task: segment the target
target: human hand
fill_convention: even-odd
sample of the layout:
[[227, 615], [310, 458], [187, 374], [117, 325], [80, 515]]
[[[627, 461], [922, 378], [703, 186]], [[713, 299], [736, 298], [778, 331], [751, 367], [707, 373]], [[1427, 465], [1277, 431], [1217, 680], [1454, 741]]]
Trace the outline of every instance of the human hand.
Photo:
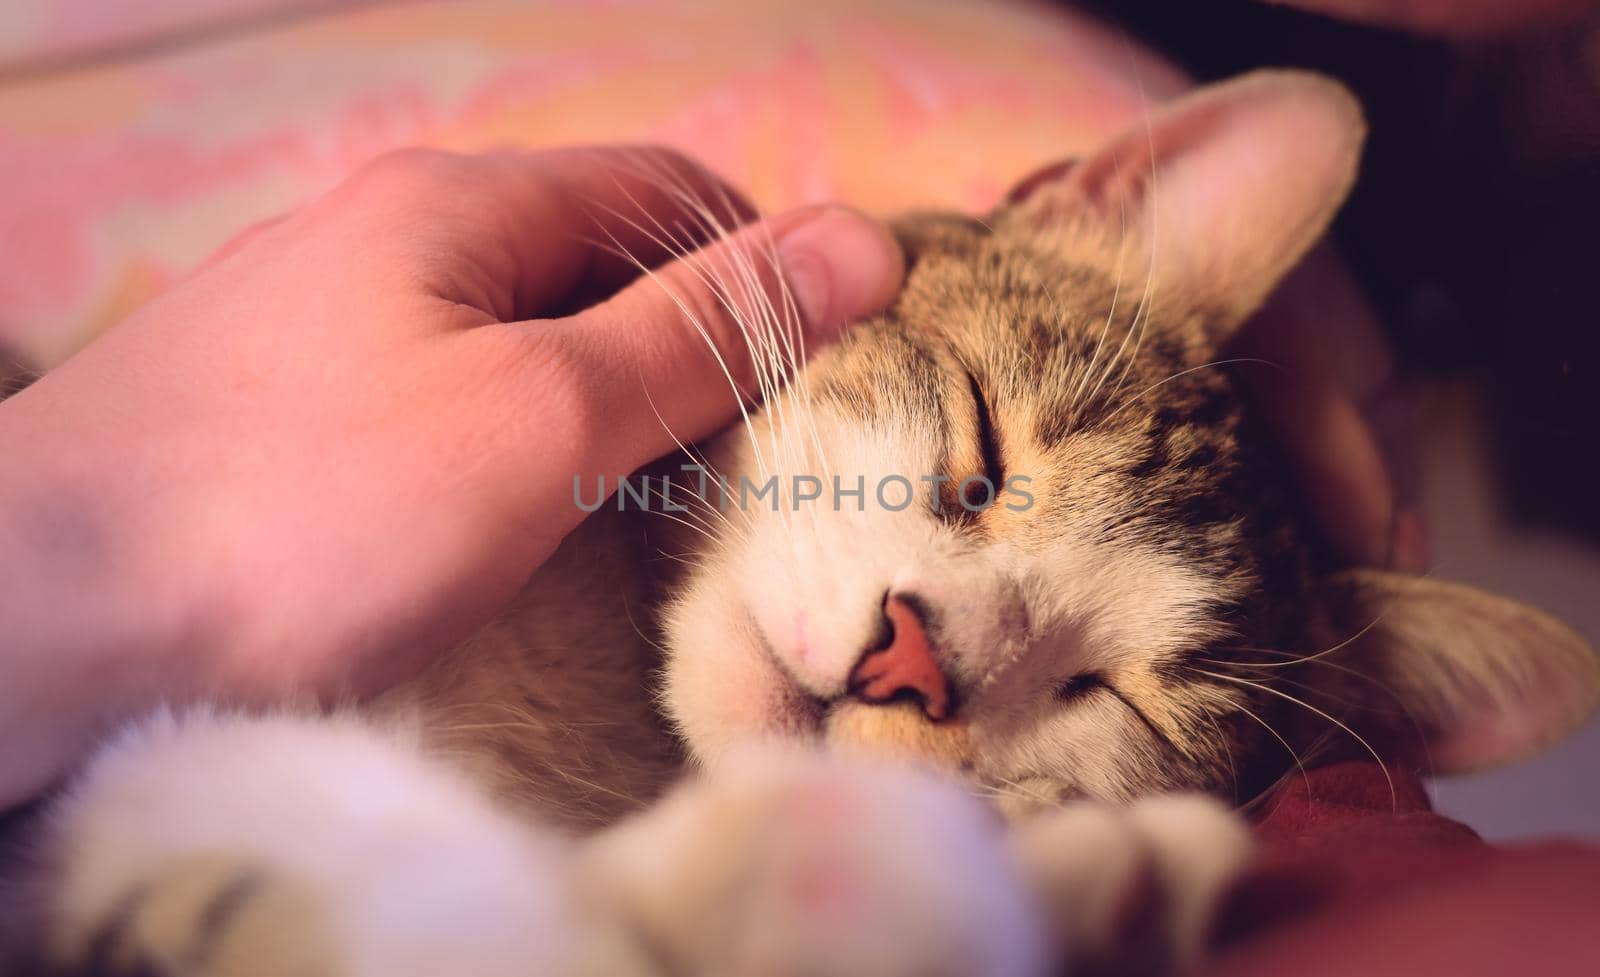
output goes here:
[[612, 243], [651, 266], [675, 257], [660, 238], [696, 236], [682, 195], [696, 196], [735, 224], [748, 213], [706, 172], [666, 150], [584, 149], [469, 157], [413, 150], [380, 158], [320, 200], [242, 236], [178, 286], [0, 407], [0, 442], [8, 455], [0, 483], [0, 610], [9, 644], [1, 649], [0, 806], [45, 784], [102, 724], [159, 700], [207, 696], [235, 702], [370, 692], [406, 675], [489, 620], [583, 515], [571, 498], [575, 472], [621, 474], [718, 428], [738, 410], [722, 366], [748, 395], [755, 372], [723, 297], [744, 306], [754, 294], [718, 297], [695, 270], [746, 258], [757, 290], [781, 310], [785, 286], [803, 315], [805, 342], [819, 346], [851, 319], [881, 309], [899, 288], [903, 260], [886, 230], [844, 209], [812, 209], [784, 215], [627, 286], [638, 267], [610, 252]]
[[1501, 0], [1267, 0], [1273, 3], [1297, 7], [1339, 18], [1426, 33], [1465, 37], [1491, 35], [1570, 22], [1594, 14], [1594, 0], [1525, 0], [1519, 3], [1506, 3]]
[[1331, 249], [1316, 249], [1285, 281], [1234, 341], [1233, 352], [1269, 365], [1240, 371], [1249, 391], [1263, 406], [1262, 414], [1277, 434], [1312, 511], [1337, 554], [1349, 564], [1422, 572], [1429, 564], [1429, 550], [1424, 522], [1408, 502], [1411, 474], [1389, 459], [1403, 459], [1407, 448], [1407, 418], [1393, 386], [1395, 362], [1374, 316]]

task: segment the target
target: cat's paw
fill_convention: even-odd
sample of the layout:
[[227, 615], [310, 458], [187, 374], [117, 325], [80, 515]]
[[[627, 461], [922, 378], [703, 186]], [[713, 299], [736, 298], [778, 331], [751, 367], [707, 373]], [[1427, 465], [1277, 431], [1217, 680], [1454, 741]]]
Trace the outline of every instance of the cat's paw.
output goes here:
[[647, 814], [596, 839], [581, 863], [591, 899], [609, 904], [665, 972], [720, 977], [805, 975], [819, 977], [1019, 977], [1046, 972], [1045, 942], [1039, 915], [1005, 848], [1004, 824], [983, 805], [948, 783], [900, 768], [784, 751], [759, 751], [724, 762], [712, 776], [685, 785]]
[[75, 974], [181, 974], [202, 977], [397, 977], [457, 973], [484, 977], [563, 972], [572, 923], [564, 891], [564, 847], [502, 812], [470, 782], [432, 759], [404, 736], [352, 720], [311, 717], [244, 717], [201, 713], [153, 719], [101, 753], [57, 813], [46, 956], [57, 971]]
[[1056, 940], [1056, 953], [1072, 962], [1073, 973], [1159, 974], [1183, 967], [1202, 954], [1219, 902], [1254, 855], [1254, 839], [1242, 818], [1212, 797], [1183, 794], [1148, 798], [1124, 809], [1085, 801], [1027, 818], [1014, 827], [1011, 844], [1034, 892], [1040, 897]]
[[149, 877], [137, 880], [87, 917], [78, 928], [57, 927], [53, 973], [103, 977], [131, 977], [175, 973], [228, 977], [279, 975], [298, 977], [343, 977], [338, 955], [313, 891], [256, 864], [218, 855], [177, 858]]

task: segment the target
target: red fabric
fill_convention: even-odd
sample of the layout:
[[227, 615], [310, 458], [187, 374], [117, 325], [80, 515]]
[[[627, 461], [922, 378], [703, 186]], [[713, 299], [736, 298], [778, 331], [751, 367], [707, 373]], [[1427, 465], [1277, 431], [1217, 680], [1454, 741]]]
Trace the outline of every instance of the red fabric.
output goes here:
[[1226, 906], [1220, 923], [1218, 951], [1199, 972], [1207, 977], [1506, 977], [1593, 977], [1600, 974], [1600, 848], [1567, 842], [1490, 846], [1467, 827], [1435, 813], [1419, 780], [1410, 773], [1354, 763], [1338, 765], [1286, 780], [1263, 805], [1256, 824], [1263, 856]]

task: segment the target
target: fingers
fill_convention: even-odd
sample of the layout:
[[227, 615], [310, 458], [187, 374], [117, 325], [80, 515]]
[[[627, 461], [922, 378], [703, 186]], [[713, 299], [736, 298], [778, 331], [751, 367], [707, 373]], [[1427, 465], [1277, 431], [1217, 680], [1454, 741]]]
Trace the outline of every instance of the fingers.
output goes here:
[[[518, 319], [557, 312], [544, 304], [561, 291], [573, 311], [602, 299], [639, 275], [641, 265], [649, 269], [732, 231], [756, 217], [756, 211], [740, 194], [692, 159], [664, 147], [584, 147], [540, 153], [540, 165], [546, 168], [552, 189], [561, 193], [567, 205], [561, 228], [571, 240], [588, 244], [581, 250], [581, 272], [558, 268], [547, 261], [551, 243], [545, 228], [537, 228], [519, 244], [535, 277], [522, 283], [524, 307]], [[511, 171], [530, 161], [512, 156], [506, 157]], [[569, 278], [551, 274], [565, 271]]]
[[411, 288], [417, 285], [504, 322], [560, 313], [610, 293], [637, 274], [749, 220], [754, 212], [736, 192], [680, 153], [656, 147], [588, 147], [531, 152], [509, 151], [467, 156], [417, 148], [388, 154], [370, 163], [314, 208], [336, 212], [342, 235], [368, 258], [363, 265]]
[[740, 403], [768, 393], [807, 355], [836, 336], [847, 322], [883, 309], [898, 290], [904, 273], [903, 256], [890, 234], [879, 224], [844, 208], [824, 207], [789, 213], [664, 267], [599, 305], [564, 320], [503, 327], [518, 330], [530, 371], [524, 382], [539, 385], [552, 358], [579, 357], [582, 388], [571, 393], [598, 430], [571, 443], [580, 473], [624, 474], [682, 444], [702, 439], [738, 416]]
[[1297, 372], [1316, 374], [1363, 404], [1382, 394], [1389, 386], [1396, 367], [1386, 337], [1355, 282], [1332, 249], [1324, 245], [1312, 251], [1302, 263], [1287, 276], [1258, 315], [1245, 327], [1240, 340], [1252, 353]]
[[1346, 391], [1316, 374], [1264, 369], [1251, 378], [1251, 393], [1264, 407], [1262, 414], [1272, 426], [1295, 471], [1299, 485], [1325, 535], [1341, 558], [1352, 564], [1390, 568], [1406, 572], [1423, 572], [1429, 565], [1428, 537], [1420, 514], [1399, 494], [1371, 425]]
[[1343, 559], [1359, 565], [1388, 566], [1389, 540], [1395, 505], [1389, 474], [1370, 432], [1350, 398], [1326, 380], [1288, 370], [1260, 370], [1252, 379], [1252, 392], [1265, 407], [1262, 412], [1275, 431], [1295, 470], [1300, 486], [1324, 532]]
[[[1392, 357], [1377, 322], [1352, 281], [1329, 249], [1318, 249], [1288, 278], [1236, 341], [1236, 351], [1280, 366], [1241, 373], [1288, 454], [1303, 491], [1328, 538], [1342, 558], [1352, 563], [1421, 572], [1428, 562], [1427, 540], [1421, 517], [1412, 509], [1410, 472], [1386, 458], [1403, 460], [1409, 452], [1404, 409], [1395, 410]], [[1376, 421], [1385, 427], [1386, 439], [1380, 443]]]
[[1427, 33], [1466, 36], [1480, 36], [1526, 28], [1533, 25], [1580, 19], [1593, 7], [1587, 0], [1525, 0], [1521, 3], [1508, 4], [1498, 0], [1268, 0], [1345, 19]]

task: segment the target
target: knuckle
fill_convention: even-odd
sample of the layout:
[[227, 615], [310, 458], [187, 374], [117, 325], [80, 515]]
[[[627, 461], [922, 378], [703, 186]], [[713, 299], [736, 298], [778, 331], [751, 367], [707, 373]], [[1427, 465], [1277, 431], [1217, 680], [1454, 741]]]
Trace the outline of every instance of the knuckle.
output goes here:
[[357, 179], [372, 181], [394, 180], [412, 182], [422, 182], [446, 178], [459, 167], [462, 158], [455, 154], [426, 147], [415, 146], [396, 149], [381, 154], [362, 166], [357, 172]]
[[654, 144], [643, 144], [630, 148], [631, 153], [649, 161], [653, 165], [675, 176], [697, 180], [705, 177], [706, 171], [700, 163], [681, 151], [664, 145]]
[[683, 152], [661, 144], [635, 143], [631, 144], [568, 146], [544, 151], [543, 156], [553, 168], [587, 170], [597, 168], [626, 172], [635, 170], [647, 175], [652, 173], [669, 176], [697, 176], [705, 172], [701, 165]]
[[404, 200], [409, 205], [422, 205], [449, 199], [472, 185], [469, 158], [462, 155], [424, 147], [408, 147], [383, 153], [364, 164], [345, 182], [336, 194], [346, 202], [358, 205], [374, 201], [385, 202]]

